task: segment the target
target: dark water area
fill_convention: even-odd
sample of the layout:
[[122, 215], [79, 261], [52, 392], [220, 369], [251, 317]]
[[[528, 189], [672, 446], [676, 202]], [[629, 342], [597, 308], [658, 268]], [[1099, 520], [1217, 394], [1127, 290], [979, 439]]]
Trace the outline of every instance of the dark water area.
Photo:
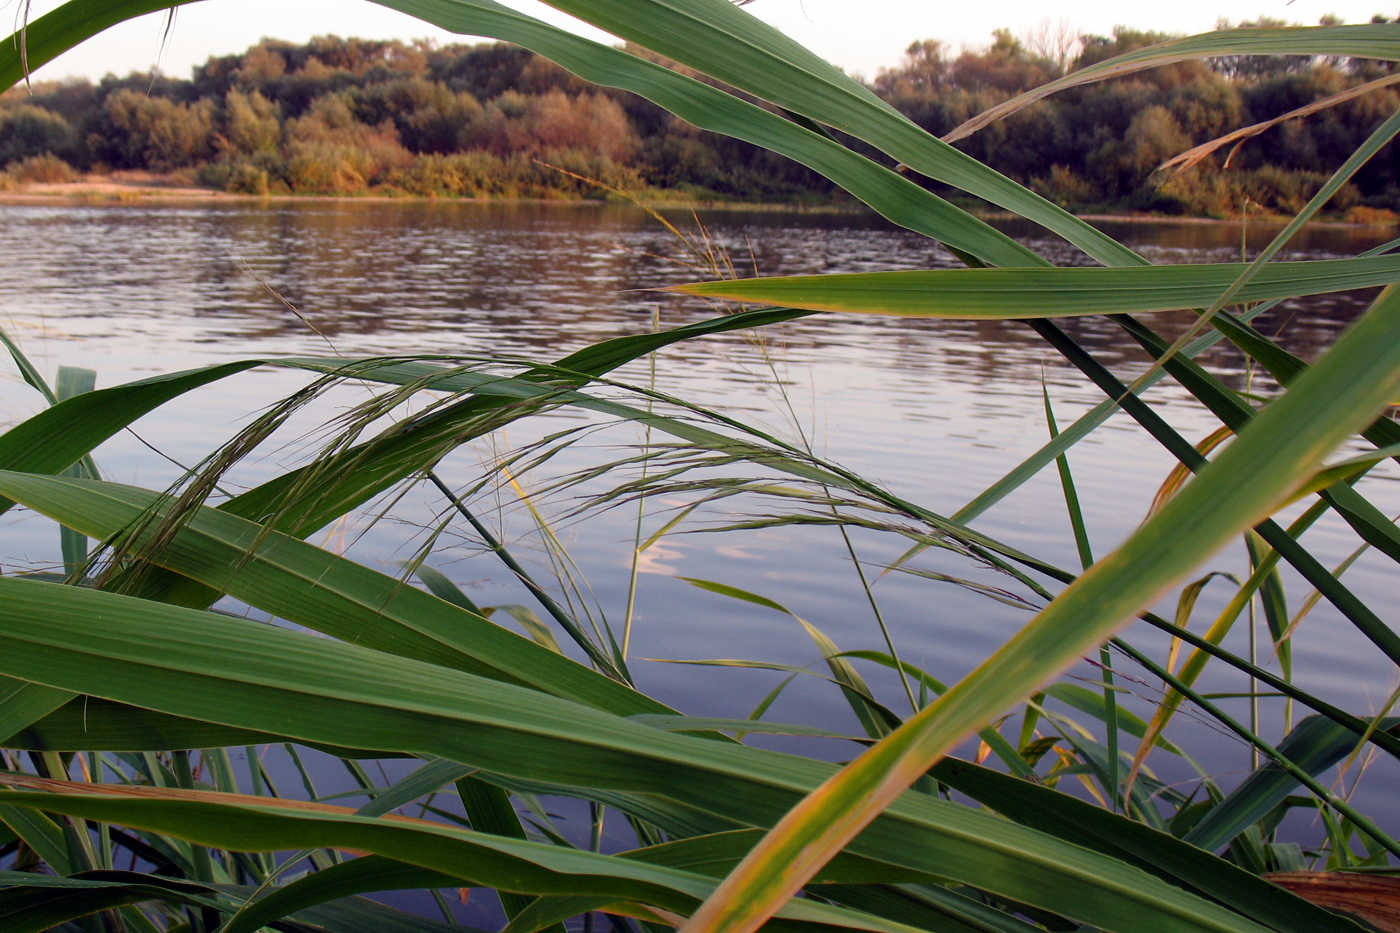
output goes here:
[[[231, 359], [305, 354], [486, 356], [549, 360], [599, 340], [702, 319], [712, 308], [648, 289], [714, 275], [693, 265], [672, 233], [642, 212], [622, 207], [398, 202], [302, 202], [270, 205], [0, 206], [0, 325], [51, 379], [60, 364], [95, 368], [99, 386]], [[945, 516], [953, 514], [1048, 440], [1042, 390], [1063, 429], [1103, 397], [1024, 324], [820, 315], [750, 334], [732, 333], [672, 347], [615, 375], [755, 424]], [[718, 580], [779, 602], [848, 649], [883, 649], [883, 641], [841, 538], [833, 528], [788, 525], [715, 534], [700, 529], [772, 511], [773, 503], [733, 501], [696, 513], [642, 558], [630, 655], [640, 688], [693, 715], [746, 717], [785, 673], [683, 665], [648, 659], [738, 658], [823, 671], [820, 653], [794, 620], [778, 612], [695, 589], [677, 577]], [[909, 546], [897, 535], [856, 532], [852, 540], [901, 655], [946, 683], [957, 679], [1015, 632], [1032, 613], [957, 584], [883, 569]], [[935, 243], [863, 216], [705, 211], [703, 231], [741, 274], [785, 274], [951, 266], [953, 259]], [[634, 453], [645, 440], [639, 427], [593, 429], [547, 466], [520, 479], [575, 561], [588, 610], [620, 630], [625, 611], [637, 505], [575, 513], [605, 483], [550, 492], [550, 477]], [[222, 382], [161, 409], [96, 452], [105, 477], [160, 489], [230, 436], [265, 406], [308, 380], [266, 368]], [[1174, 462], [1126, 416], [1115, 415], [1069, 454], [1095, 555], [1104, 555], [1135, 528]], [[1382, 708], [1396, 683], [1395, 668], [1324, 601], [1309, 612], [1294, 636], [1294, 678], [1308, 690], [1361, 715]], [[1079, 566], [1057, 477], [1049, 468], [972, 522], [975, 529], [1065, 568]], [[1155, 262], [1224, 262], [1256, 255], [1276, 226], [1107, 222], [1102, 226]], [[312, 538], [391, 574], [417, 550], [443, 505], [417, 493], [403, 500], [390, 521], [359, 514]], [[1311, 361], [1363, 310], [1370, 295], [1344, 294], [1285, 304], [1260, 319], [1260, 328]], [[429, 560], [484, 606], [528, 602], [528, 596], [465, 530], [449, 525]], [[247, 486], [288, 469], [314, 445], [317, 425], [369, 398], [364, 389], [341, 388], [229, 482]], [[501, 455], [586, 420], [560, 411], [453, 454], [438, 471], [457, 487], [475, 482]], [[1226, 787], [1252, 768], [1249, 748], [1196, 715], [1181, 715], [1168, 734]], [[839, 692], [820, 676], [799, 677], [778, 697], [767, 718], [858, 730]], [[552, 580], [548, 557], [518, 496], [508, 486], [481, 501], [485, 515], [532, 570]], [[48, 522], [18, 514], [0, 530], [0, 564], [9, 572], [57, 564], [59, 537]], [[1125, 381], [1145, 371], [1148, 358], [1114, 323], [1100, 318], [1066, 322], [1064, 329]], [[1398, 614], [1395, 566], [1366, 552], [1343, 578], [1390, 625]], [[1286, 258], [1348, 257], [1384, 239], [1374, 230], [1324, 226], [1296, 238]], [[1380, 761], [1364, 773], [1352, 801], [1396, 831], [1395, 762]], [[1193, 443], [1217, 426], [1182, 390], [1164, 382], [1145, 397]], [[1232, 388], [1268, 396], [1277, 386], [1220, 344], [1198, 359]], [[1324, 519], [1302, 539], [1326, 567], [1341, 563], [1360, 543], [1340, 521]], [[915, 565], [925, 571], [1015, 590], [1006, 578], [951, 552], [926, 552]], [[37, 396], [7, 370], [0, 419], [7, 427], [38, 409]], [[1395, 469], [1381, 469], [1359, 487], [1388, 515], [1400, 511]], [[1161, 692], [1148, 676], [1127, 667], [1125, 704], [1146, 715]], [[1220, 579], [1207, 586], [1190, 620], [1202, 632], [1234, 590]], [[1058, 263], [1078, 262], [1074, 249], [1016, 224], [1006, 229]], [[686, 500], [669, 494], [648, 501], [642, 535], [658, 530]], [[815, 740], [769, 739], [768, 746], [834, 758], [851, 749]], [[1125, 637], [1161, 663], [1171, 647], [1155, 630], [1132, 626]], [[863, 667], [881, 700], [904, 714], [908, 705], [894, 679]], [[1183, 761], [1153, 756], [1160, 778], [1190, 788], [1196, 774]], [[1244, 677], [1215, 666], [1201, 683], [1219, 694], [1246, 691]], [[1244, 576], [1244, 548], [1238, 542], [1200, 567]], [[1305, 844], [1323, 841], [1321, 823], [1299, 816], [1288, 832]], [[1283, 703], [1262, 702], [1263, 734], [1283, 734]], [[1152, 316], [1159, 333], [1178, 335], [1192, 319], [1186, 314]], [[1290, 612], [1304, 604], [1309, 587], [1285, 573]], [[697, 236], [697, 218], [678, 211], [667, 216], [686, 235]], [[1241, 620], [1226, 645], [1248, 654], [1247, 620]], [[1261, 616], [1258, 658], [1274, 669]], [[1099, 674], [1087, 662], [1070, 675], [1091, 683]], [[1236, 715], [1249, 715], [1242, 701], [1224, 701]]]

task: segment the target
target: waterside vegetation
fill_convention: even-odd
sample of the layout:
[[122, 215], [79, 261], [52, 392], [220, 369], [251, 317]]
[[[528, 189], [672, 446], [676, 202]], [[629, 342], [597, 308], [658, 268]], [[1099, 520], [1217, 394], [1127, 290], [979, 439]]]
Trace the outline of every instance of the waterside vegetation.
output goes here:
[[[616, 188], [662, 200], [848, 203], [826, 177], [743, 141], [707, 134], [637, 95], [591, 85], [532, 52], [503, 44], [446, 47], [326, 36], [301, 45], [269, 39], [241, 54], [211, 58], [186, 79], [140, 74], [89, 81], [44, 82], [12, 89], [0, 103], [0, 185], [68, 181], [84, 171], [151, 171], [204, 187], [239, 193], [514, 198], [606, 197]], [[1063, 206], [1087, 210], [1221, 217], [1293, 214], [1399, 99], [1390, 64], [1341, 56], [1253, 58], [1227, 57], [1182, 62], [1060, 94], [956, 143], [967, 153]], [[902, 63], [880, 71], [869, 87], [924, 129], [940, 137], [984, 110], [1047, 81], [1172, 37], [1120, 27], [1112, 36], [1036, 33], [1023, 39], [1001, 29], [986, 49], [953, 54], [934, 39], [912, 43]], [[1400, 175], [1393, 160], [1375, 160], [1337, 193], [1328, 211], [1354, 220], [1383, 219], [1400, 208]], [[1192, 147], [1335, 97], [1357, 95], [1289, 120], [1232, 151], [1225, 149], [1182, 171], [1158, 172], [1160, 164]]]
[[[244, 359], [100, 389], [71, 369], [52, 388], [13, 343], [10, 356], [49, 407], [0, 435], [0, 511], [31, 510], [62, 525], [63, 573], [0, 575], [1, 919], [13, 931], [441, 930], [454, 925], [445, 898], [440, 921], [405, 915], [361, 895], [385, 890], [494, 888], [512, 933], [608, 919], [619, 930], [1069, 930], [1357, 933], [1392, 921], [1372, 904], [1400, 853], [1393, 829], [1334, 783], [1338, 764], [1373, 754], [1382, 774], [1400, 757], [1400, 726], [1389, 710], [1344, 710], [1293, 676], [1291, 591], [1303, 580], [1376, 655], [1400, 665], [1396, 631], [1300, 539], [1325, 514], [1336, 513], [1366, 550], [1400, 563], [1400, 530], [1371, 500], [1368, 475], [1400, 453], [1400, 427], [1386, 414], [1400, 392], [1400, 241], [1349, 258], [1275, 263], [1291, 236], [1393, 149], [1400, 113], [1393, 105], [1267, 247], [1245, 263], [1157, 266], [1031, 189], [931, 135], [855, 81], [724, 0], [552, 0], [554, 5], [651, 52], [604, 47], [486, 0], [388, 0], [388, 5], [462, 33], [519, 42], [584, 79], [637, 93], [686, 121], [794, 160], [897, 224], [941, 243], [968, 268], [748, 280], [714, 279], [678, 291], [745, 304], [696, 323], [587, 345], [557, 360], [329, 356]], [[931, 551], [999, 576], [988, 597], [1016, 598], [1032, 610], [1024, 627], [956, 684], [909, 664], [876, 608], [868, 648], [845, 652], [800, 618], [859, 728], [836, 763], [758, 748], [755, 730], [810, 736], [814, 727], [766, 722], [767, 701], [738, 721], [673, 709], [637, 689], [626, 614], [613, 627], [576, 608], [564, 568], [557, 583], [533, 578], [477, 514], [482, 478], [443, 472], [460, 446], [560, 407], [640, 427], [649, 440], [586, 472], [614, 485], [596, 504], [637, 506], [664, 495], [711, 503], [752, 496], [770, 522], [892, 537], [912, 560]], [[1104, 397], [1099, 406], [1060, 431], [1048, 396], [1041, 417], [1053, 439], [970, 503], [923, 502], [938, 490], [895, 491], [735, 417], [609, 375], [663, 347], [820, 313], [894, 314], [1021, 321]], [[211, 439], [210, 455], [171, 489], [146, 489], [107, 480], [92, 455], [106, 439], [167, 401], [267, 368], [303, 374], [306, 384], [233, 437]], [[514, 613], [476, 605], [433, 565], [431, 545], [398, 577], [356, 562], [306, 540], [348, 512], [390, 510], [407, 484], [424, 488], [521, 582], [534, 608]], [[1183, 465], [1151, 517], [1112, 551], [1097, 555], [1084, 525], [1068, 453], [1119, 408]], [[1400, 62], [1400, 23], [1296, 29], [1237, 29], [1136, 49], [1079, 70], [1079, 81], [1211, 56], [1298, 55]], [[1078, 567], [1066, 568], [979, 530], [986, 508], [1054, 464]], [[1296, 358], [1249, 323], [1272, 304], [1301, 296], [1379, 286], [1364, 315], [1316, 361]], [[1190, 791], [1157, 781], [1147, 754], [1189, 756], [1162, 731], [1183, 708], [1240, 738], [1261, 760], [1237, 785], [1206, 774]], [[70, 0], [0, 48], [0, 80], [11, 82], [110, 23], [153, 9], [139, 0]], [[1241, 539], [1252, 560], [1230, 603], [1204, 634], [1150, 611], [1165, 592], [1190, 614], [1209, 555]], [[294, 418], [322, 410], [329, 443], [249, 489], [227, 488], [229, 472]], [[1079, 248], [1090, 268], [1061, 268], [918, 183], [919, 176], [1014, 213]], [[353, 810], [319, 796], [307, 771], [298, 795], [278, 788], [260, 762], [269, 749], [295, 763], [313, 751], [339, 763], [369, 800]], [[1053, 319], [1105, 314], [1157, 361], [1129, 384]], [[1205, 665], [1233, 667], [1255, 699], [1297, 710], [1276, 732], [1199, 690]], [[1225, 339], [1270, 377], [1265, 398], [1237, 392], [1193, 361], [1201, 348]], [[1212, 444], [1192, 445], [1140, 393], [1165, 379], [1219, 425]], [[1273, 655], [1241, 656], [1222, 641], [1255, 605]], [[1165, 698], [1145, 721], [1118, 706], [1123, 675], [1161, 685]], [[1172, 635], [1181, 651], [1156, 659], [1120, 633], [1135, 619]], [[576, 436], [556, 431], [500, 471], [505, 484]], [[1153, 329], [1154, 311], [1195, 310], [1195, 326], [1174, 343]], [[588, 813], [588, 833], [560, 832], [548, 801], [573, 800]], [[1278, 832], [1293, 810], [1315, 814], [1319, 832], [1306, 846]], [[354, 115], [352, 94], [276, 126]], [[372, 391], [348, 412], [329, 406], [326, 392], [347, 382]], [[1055, 681], [1087, 652], [1102, 666], [1090, 685]], [[786, 612], [764, 596], [701, 580], [709, 591]], [[376, 782], [365, 762], [395, 757], [406, 777]], [[355, 118], [341, 128], [384, 142], [392, 127]], [[608, 111], [599, 91], [552, 98]], [[602, 847], [604, 825], [626, 834], [630, 851]], [[976, 761], [950, 757], [970, 736], [986, 751]], [[861, 672], [896, 671], [889, 696]], [[853, 549], [851, 585], [870, 590]]]

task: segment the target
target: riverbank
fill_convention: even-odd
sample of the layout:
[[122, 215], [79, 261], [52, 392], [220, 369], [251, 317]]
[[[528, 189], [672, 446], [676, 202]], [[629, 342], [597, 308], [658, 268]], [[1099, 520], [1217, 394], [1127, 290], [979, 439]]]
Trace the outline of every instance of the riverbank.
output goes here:
[[[550, 198], [429, 197], [402, 193], [369, 193], [357, 195], [281, 194], [258, 195], [223, 191], [194, 184], [190, 173], [159, 174], [147, 171], [131, 170], [103, 174], [89, 173], [71, 181], [21, 182], [0, 190], [0, 203], [59, 203], [118, 204], [153, 201], [206, 202], [427, 201], [448, 201], [466, 203], [498, 203], [505, 202], [581, 206], [599, 204], [599, 199]], [[610, 194], [603, 200], [630, 203], [654, 209], [750, 211], [841, 214], [861, 211], [857, 203], [778, 203], [693, 199], [678, 191], [672, 196], [649, 191], [633, 199]], [[1157, 224], [1183, 224], [1286, 223], [1291, 217], [1264, 213], [1232, 218], [1197, 217], [1128, 211], [1118, 213], [1099, 211], [1077, 215], [1090, 222], [1123, 222]], [[1313, 223], [1352, 227], [1400, 227], [1400, 214], [1384, 209], [1354, 207], [1344, 215], [1327, 216]], [[971, 213], [986, 220], [1009, 219], [1014, 216], [1005, 212], [970, 209]]]
[[136, 169], [105, 174], [89, 173], [73, 180], [16, 182], [7, 187], [0, 187], [0, 203], [74, 203], [117, 204], [142, 201], [217, 202], [243, 202], [394, 201], [449, 201], [455, 203], [519, 203], [582, 206], [616, 202], [657, 209], [721, 209], [729, 211], [746, 211], [818, 213], [853, 213], [860, 209], [855, 203], [795, 203], [696, 199], [683, 192], [645, 192], [633, 198], [610, 193], [601, 198], [568, 198], [426, 196], [400, 192], [373, 192], [350, 195], [275, 193], [257, 194], [230, 192], [196, 185], [189, 173], [161, 174]]

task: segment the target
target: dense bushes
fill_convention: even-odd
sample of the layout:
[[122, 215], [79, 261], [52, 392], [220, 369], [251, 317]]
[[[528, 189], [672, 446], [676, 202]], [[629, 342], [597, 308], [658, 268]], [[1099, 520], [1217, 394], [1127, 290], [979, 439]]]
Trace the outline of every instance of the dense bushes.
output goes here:
[[0, 166], [47, 153], [60, 156], [72, 155], [77, 138], [72, 128], [62, 116], [42, 107], [22, 104], [0, 110]]
[[[801, 166], [733, 139], [703, 133], [638, 97], [591, 87], [539, 56], [502, 44], [468, 47], [319, 37], [303, 45], [268, 40], [240, 55], [211, 58], [187, 81], [141, 76], [47, 85], [0, 99], [0, 167], [48, 152], [77, 166], [166, 170], [196, 166], [201, 184], [247, 193], [392, 194], [505, 197], [599, 197], [599, 190], [537, 163], [550, 163], [620, 188], [669, 190], [730, 199], [783, 200], [832, 197], [832, 185]], [[1174, 178], [1157, 177], [1154, 169], [1168, 157], [1248, 123], [1264, 120], [1375, 77], [1388, 66], [1334, 60], [1224, 58], [1212, 64], [1184, 62], [1058, 95], [957, 143], [972, 155], [1066, 206], [1228, 216], [1247, 210], [1294, 211], [1380, 120], [1400, 106], [1400, 93], [1387, 89], [1275, 128], [1241, 148], [1226, 167], [1218, 156]], [[880, 72], [873, 89], [932, 133], [942, 134], [991, 105], [1062, 73], [1167, 37], [1120, 28], [1111, 36], [1083, 36], [1078, 59], [1070, 60], [1071, 43], [1025, 42], [1000, 29], [988, 49], [952, 55], [937, 41], [913, 42], [900, 66]], [[1400, 162], [1380, 157], [1365, 168], [1333, 207], [1400, 208]]]
[[78, 176], [74, 169], [66, 162], [50, 153], [46, 153], [39, 155], [31, 155], [9, 164], [2, 174], [4, 183], [0, 183], [0, 191], [18, 183], [63, 183], [75, 180]]
[[208, 159], [213, 153], [215, 103], [206, 99], [186, 104], [162, 97], [144, 95], [130, 88], [122, 88], [108, 95], [99, 109], [89, 117], [85, 145], [91, 160], [117, 168], [146, 168], [159, 171], [194, 165]]
[[389, 120], [394, 123], [405, 146], [414, 153], [448, 153], [470, 148], [472, 128], [480, 124], [484, 109], [474, 96], [467, 92], [454, 92], [441, 83], [416, 77], [392, 80], [357, 89], [353, 95], [355, 115], [364, 122], [377, 125]]
[[517, 153], [501, 156], [485, 151], [423, 156], [417, 159], [407, 168], [392, 175], [388, 184], [393, 191], [419, 196], [565, 198], [597, 198], [603, 193], [598, 187], [575, 176], [592, 179], [614, 189], [635, 190], [644, 184], [635, 170], [618, 164], [598, 154], [578, 149], [545, 150], [534, 158]]
[[257, 91], [246, 93], [231, 88], [225, 97], [222, 131], [215, 137], [216, 148], [225, 153], [250, 155], [278, 151], [282, 138], [282, 122], [279, 107]]
[[[1280, 57], [1257, 59], [1229, 58], [1184, 62], [1060, 94], [957, 143], [972, 155], [1066, 206], [1081, 208], [1131, 208], [1220, 216], [1237, 215], [1246, 208], [1292, 213], [1385, 117], [1400, 107], [1400, 93], [1388, 88], [1281, 125], [1242, 146], [1226, 167], [1220, 155], [1177, 177], [1158, 177], [1153, 170], [1167, 157], [1245, 125], [1267, 120], [1379, 75], [1388, 66], [1362, 62]], [[900, 66], [880, 72], [874, 83], [876, 91], [930, 132], [942, 135], [978, 112], [1060, 73], [1054, 61], [1001, 31], [989, 50], [952, 57], [939, 42], [914, 42]], [[1344, 211], [1357, 202], [1380, 208], [1400, 206], [1400, 159], [1374, 158], [1332, 207]], [[1166, 39], [1167, 35], [1120, 28], [1111, 36], [1086, 36], [1073, 67], [1081, 67]]]

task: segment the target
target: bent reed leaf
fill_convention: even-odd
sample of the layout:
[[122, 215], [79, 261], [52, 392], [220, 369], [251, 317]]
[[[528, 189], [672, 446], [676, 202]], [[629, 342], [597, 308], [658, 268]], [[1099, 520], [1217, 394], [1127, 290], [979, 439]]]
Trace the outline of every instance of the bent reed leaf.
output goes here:
[[[925, 270], [755, 278], [686, 284], [665, 289], [690, 295], [813, 310], [972, 319], [1027, 319], [1172, 310], [1208, 306], [1250, 266], [1243, 263], [1138, 267], [1010, 268]], [[1268, 263], [1231, 299], [1240, 304], [1389, 284], [1400, 280], [1400, 255], [1368, 258]]]
[[1078, 70], [1014, 97], [985, 111], [960, 125], [942, 137], [948, 144], [964, 138], [1040, 100], [1066, 89], [1119, 77], [1154, 67], [1202, 58], [1231, 55], [1330, 55], [1391, 61], [1400, 61], [1400, 23], [1309, 27], [1234, 28], [1172, 40], [1129, 52]]

